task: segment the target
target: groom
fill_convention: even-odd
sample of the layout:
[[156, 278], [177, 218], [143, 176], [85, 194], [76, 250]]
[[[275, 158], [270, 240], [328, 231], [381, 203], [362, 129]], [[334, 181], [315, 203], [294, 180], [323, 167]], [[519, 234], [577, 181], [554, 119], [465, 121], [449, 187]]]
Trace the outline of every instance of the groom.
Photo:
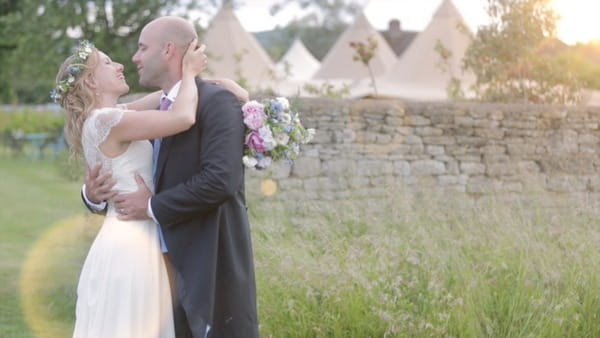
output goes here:
[[[196, 124], [187, 131], [155, 142], [155, 151], [160, 147], [155, 163], [155, 196], [138, 177], [139, 190], [131, 194], [118, 195], [113, 199], [122, 219], [143, 219], [152, 218], [161, 226], [161, 246], [172, 266], [174, 310], [176, 337], [258, 337], [255, 282], [249, 224], [245, 203], [244, 172], [242, 160], [244, 128], [240, 105], [236, 97], [231, 92], [197, 78], [197, 85], [199, 95]], [[187, 45], [197, 35], [192, 25], [179, 17], [161, 17], [147, 24], [143, 29], [139, 38], [138, 49], [132, 59], [137, 66], [140, 85], [162, 88], [167, 99], [166, 106], [176, 98], [181, 76], [181, 61]], [[110, 191], [111, 179], [106, 175], [99, 175], [97, 167], [87, 175], [83, 191], [84, 201], [102, 201], [116, 194]]]

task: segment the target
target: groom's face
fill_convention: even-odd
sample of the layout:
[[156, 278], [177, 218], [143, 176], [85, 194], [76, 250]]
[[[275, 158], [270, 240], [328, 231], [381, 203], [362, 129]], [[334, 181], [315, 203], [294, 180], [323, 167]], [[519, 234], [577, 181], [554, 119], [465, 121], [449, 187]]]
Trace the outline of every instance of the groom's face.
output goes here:
[[138, 42], [138, 48], [136, 52], [132, 57], [132, 61], [136, 64], [139, 77], [139, 82], [142, 86], [151, 87], [160, 87], [162, 77], [167, 73], [166, 60], [164, 57], [164, 43], [156, 38], [151, 29], [143, 29]]

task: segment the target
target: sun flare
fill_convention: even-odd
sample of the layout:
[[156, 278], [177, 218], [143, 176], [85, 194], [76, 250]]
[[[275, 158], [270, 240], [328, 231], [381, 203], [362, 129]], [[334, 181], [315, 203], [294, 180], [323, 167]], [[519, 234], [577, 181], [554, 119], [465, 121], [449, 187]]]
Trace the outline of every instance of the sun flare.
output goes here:
[[600, 21], [598, 21], [598, 16], [600, 12], [600, 1], [580, 0], [552, 0], [552, 5], [556, 12], [560, 17], [557, 23], [557, 32], [560, 39], [569, 44], [573, 44], [577, 42], [587, 42], [600, 39]]

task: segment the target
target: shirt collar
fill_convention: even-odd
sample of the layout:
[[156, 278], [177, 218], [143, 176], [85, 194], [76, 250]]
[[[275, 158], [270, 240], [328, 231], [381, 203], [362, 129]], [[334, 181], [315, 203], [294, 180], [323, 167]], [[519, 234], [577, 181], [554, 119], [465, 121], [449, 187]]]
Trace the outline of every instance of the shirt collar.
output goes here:
[[163, 93], [162, 97], [166, 97], [172, 102], [174, 102], [178, 94], [181, 84], [181, 80], [179, 80], [169, 91], [166, 95]]

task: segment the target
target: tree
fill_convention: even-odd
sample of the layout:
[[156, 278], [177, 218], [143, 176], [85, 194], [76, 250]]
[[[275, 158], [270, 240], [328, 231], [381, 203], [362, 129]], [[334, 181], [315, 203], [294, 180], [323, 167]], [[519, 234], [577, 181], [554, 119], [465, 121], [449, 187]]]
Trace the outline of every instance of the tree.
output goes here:
[[[13, 7], [8, 6], [9, 11], [0, 13], [0, 28], [2, 32], [0, 46], [7, 44], [15, 47], [6, 52], [0, 52], [0, 61], [4, 62], [0, 74], [0, 78], [9, 79], [9, 83], [0, 94], [0, 101], [38, 103], [49, 102], [48, 92], [54, 86], [54, 77], [61, 63], [71, 52], [72, 47], [81, 37], [90, 40], [100, 49], [107, 52], [113, 59], [124, 64], [126, 77], [133, 92], [140, 89], [137, 80], [136, 67], [130, 60], [137, 47], [137, 40], [144, 25], [156, 17], [173, 12], [181, 7], [178, 0], [147, 0], [142, 2], [125, 0], [107, 0], [99, 1], [77, 0], [24, 0], [17, 2], [10, 0]], [[187, 6], [198, 8], [197, 0], [189, 0]]]
[[354, 49], [355, 53], [352, 60], [360, 62], [367, 68], [371, 80], [371, 84], [374, 90], [375, 96], [377, 98], [378, 94], [375, 78], [370, 64], [371, 60], [375, 55], [378, 44], [377, 40], [373, 36], [368, 36], [366, 42], [358, 41], [354, 41], [350, 42], [350, 47]]
[[271, 8], [271, 14], [275, 15], [285, 8], [292, 5], [296, 5], [303, 10], [303, 15], [295, 19], [284, 28], [284, 32], [280, 37], [280, 41], [273, 41], [271, 47], [275, 52], [280, 54], [287, 49], [296, 38], [300, 38], [308, 49], [317, 59], [321, 60], [344, 30], [347, 28], [348, 24], [361, 9], [360, 3], [356, 0], [279, 0]]
[[549, 6], [550, 0], [488, 0], [487, 12], [490, 18], [490, 24], [480, 27], [463, 60], [466, 70], [472, 70], [476, 77], [476, 82], [473, 88], [478, 98], [489, 101], [502, 101], [544, 103], [568, 103], [578, 101], [579, 88], [575, 77], [569, 67], [561, 67], [554, 57], [543, 52], [544, 42], [555, 38], [555, 27], [557, 16]]
[[15, 0], [0, 0], [0, 64], [4, 65], [0, 69], [0, 102], [4, 100], [8, 102], [10, 97], [16, 96], [10, 85], [10, 79], [5, 72], [8, 68], [8, 61], [10, 53], [16, 49], [17, 45], [15, 37], [9, 34], [10, 25], [7, 19], [8, 15], [15, 12], [19, 9], [19, 3]]
[[347, 20], [350, 20], [360, 11], [361, 7], [356, 0], [279, 0], [276, 4], [271, 7], [271, 14], [275, 14], [284, 8], [292, 4], [298, 5], [303, 10], [307, 13], [297, 20], [308, 26], [321, 27], [327, 30], [331, 30], [340, 25], [345, 25]]
[[559, 59], [564, 60], [573, 66], [574, 71], [577, 75], [578, 79], [585, 88], [600, 90], [600, 40], [597, 40], [586, 43], [578, 43], [567, 50], [558, 55]]

